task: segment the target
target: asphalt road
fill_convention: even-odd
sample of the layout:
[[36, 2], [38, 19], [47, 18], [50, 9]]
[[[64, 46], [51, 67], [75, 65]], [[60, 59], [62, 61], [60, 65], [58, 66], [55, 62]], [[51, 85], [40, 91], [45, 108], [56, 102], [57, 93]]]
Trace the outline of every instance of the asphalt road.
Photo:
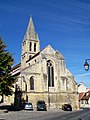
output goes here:
[[0, 120], [90, 120], [90, 109], [86, 109], [77, 111], [65, 111], [54, 109], [56, 110], [41, 111], [27, 111], [25, 110], [13, 112], [4, 113], [0, 114]]

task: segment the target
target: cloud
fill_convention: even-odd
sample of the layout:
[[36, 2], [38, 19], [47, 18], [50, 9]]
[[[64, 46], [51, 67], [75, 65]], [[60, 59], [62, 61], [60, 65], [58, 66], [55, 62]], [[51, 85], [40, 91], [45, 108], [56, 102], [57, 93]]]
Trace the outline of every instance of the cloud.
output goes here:
[[90, 11], [90, 3], [89, 1], [87, 5], [87, 2], [88, 0], [83, 1], [85, 0], [81, 1], [83, 0], [76, 0], [78, 1], [75, 0], [70, 2], [72, 3], [71, 4], [76, 7], [81, 9], [88, 10]]
[[82, 82], [83, 83], [88, 87], [90, 88], [90, 73], [84, 73], [86, 74], [81, 74], [75, 75], [75, 79], [77, 82], [78, 83]]
[[74, 76], [80, 77], [89, 76], [90, 74], [90, 73], [86, 73], [84, 74], [80, 74]]
[[23, 8], [23, 6], [15, 6], [10, 4], [9, 6], [9, 4], [1, 3], [0, 4], [0, 9], [8, 12], [18, 13], [23, 14], [28, 14], [32, 9], [31, 5], [30, 7], [30, 11], [28, 8]]

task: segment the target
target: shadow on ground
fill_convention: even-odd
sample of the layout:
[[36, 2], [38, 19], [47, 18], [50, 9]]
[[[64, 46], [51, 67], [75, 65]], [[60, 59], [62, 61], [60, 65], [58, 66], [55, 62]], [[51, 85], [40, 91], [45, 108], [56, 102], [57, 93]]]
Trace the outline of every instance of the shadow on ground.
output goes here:
[[0, 110], [2, 111], [6, 110], [7, 111], [18, 111], [23, 110], [12, 105], [2, 105], [4, 106], [0, 106]]

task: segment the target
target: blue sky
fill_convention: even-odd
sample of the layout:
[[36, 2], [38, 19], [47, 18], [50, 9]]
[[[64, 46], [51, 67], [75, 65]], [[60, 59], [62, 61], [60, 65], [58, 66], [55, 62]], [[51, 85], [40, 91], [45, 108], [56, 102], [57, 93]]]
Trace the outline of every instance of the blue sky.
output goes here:
[[32, 15], [35, 27], [36, 30], [39, 35], [41, 46], [41, 50], [49, 44], [56, 50], [57, 50], [63, 54], [66, 60], [66, 65], [68, 69], [72, 72], [75, 77], [76, 82], [82, 82], [88, 87], [90, 87], [90, 70], [86, 72], [83, 67], [84, 62], [86, 58], [90, 58], [90, 0], [0, 0], [0, 36], [2, 36], [4, 40], [7, 45], [7, 49], [8, 49], [10, 53], [12, 53], [15, 60], [15, 64], [19, 63], [21, 58], [20, 59], [21, 51], [21, 44], [23, 40], [24, 34], [25, 34], [29, 19], [30, 16]]

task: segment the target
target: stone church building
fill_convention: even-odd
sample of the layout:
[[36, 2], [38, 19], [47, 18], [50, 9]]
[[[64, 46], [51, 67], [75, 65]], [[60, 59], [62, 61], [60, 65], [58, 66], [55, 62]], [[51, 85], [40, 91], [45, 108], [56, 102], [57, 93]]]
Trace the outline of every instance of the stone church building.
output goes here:
[[16, 100], [16, 103], [19, 104], [22, 99], [29, 102], [33, 102], [32, 103], [35, 109], [36, 105], [36, 104], [38, 100], [44, 100], [46, 103], [48, 108], [61, 108], [62, 105], [66, 103], [72, 104], [73, 110], [79, 109], [79, 98], [77, 90], [77, 85], [72, 74], [66, 67], [65, 59], [63, 55], [58, 51], [53, 49], [51, 45], [46, 46], [44, 49], [40, 50], [40, 41], [37, 33], [36, 33], [32, 18], [31, 16], [29, 22], [22, 44], [21, 62], [12, 68], [12, 75], [16, 75], [17, 76], [17, 80], [15, 84], [15, 88], [13, 89], [14, 93], [12, 96], [6, 97], [5, 95], [4, 100], [4, 102], [9, 104], [13, 104]]

